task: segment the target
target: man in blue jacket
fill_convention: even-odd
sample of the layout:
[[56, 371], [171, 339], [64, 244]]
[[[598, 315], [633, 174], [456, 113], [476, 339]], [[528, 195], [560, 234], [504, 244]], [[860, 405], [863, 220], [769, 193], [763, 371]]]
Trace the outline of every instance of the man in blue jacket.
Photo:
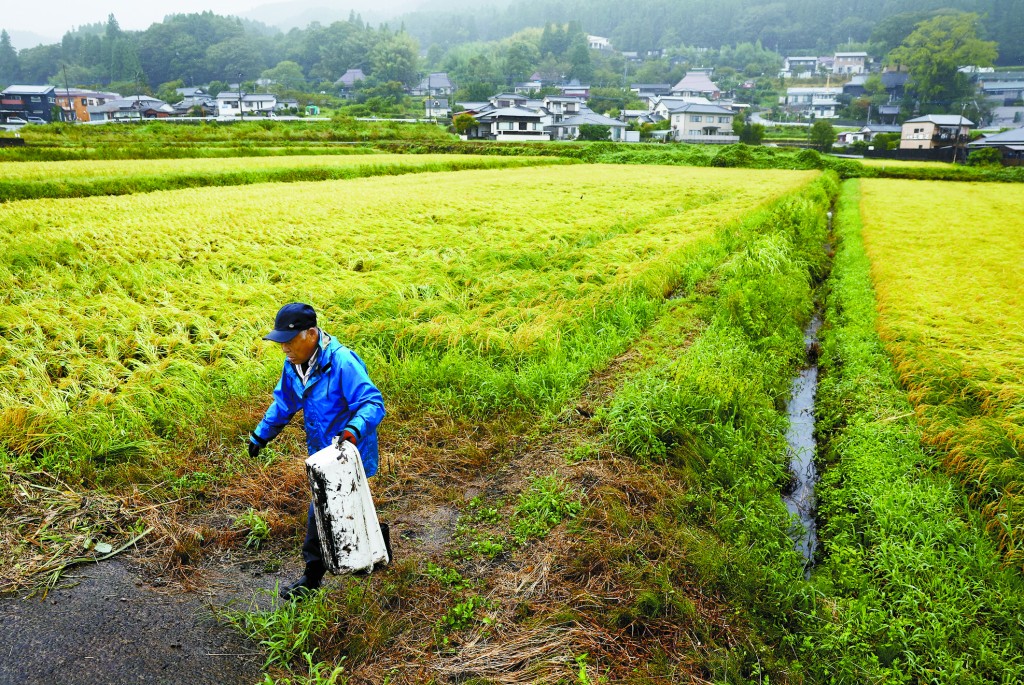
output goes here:
[[[316, 313], [309, 304], [291, 303], [282, 307], [276, 316], [274, 329], [263, 338], [279, 343], [286, 358], [281, 378], [274, 390], [273, 401], [262, 420], [249, 437], [249, 456], [255, 458], [266, 444], [280, 433], [298, 411], [303, 410], [308, 452], [312, 455], [336, 441], [347, 440], [358, 447], [367, 476], [374, 476], [378, 466], [378, 442], [376, 428], [385, 415], [382, 396], [368, 376], [366, 366], [357, 354], [317, 327]], [[302, 549], [305, 571], [299, 579], [280, 590], [284, 599], [300, 596], [319, 587], [326, 570], [322, 559], [312, 502], [309, 508], [306, 534]], [[387, 524], [381, 525], [390, 561], [391, 555], [390, 535]]]

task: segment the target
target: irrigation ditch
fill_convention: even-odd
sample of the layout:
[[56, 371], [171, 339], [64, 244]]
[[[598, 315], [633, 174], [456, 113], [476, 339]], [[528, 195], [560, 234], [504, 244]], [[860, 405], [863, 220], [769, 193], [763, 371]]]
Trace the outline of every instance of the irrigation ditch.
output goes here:
[[[809, 581], [818, 549], [817, 516], [815, 488], [818, 481], [816, 425], [816, 399], [819, 375], [818, 359], [820, 352], [819, 332], [823, 323], [822, 286], [819, 282], [814, 312], [804, 331], [804, 352], [806, 363], [793, 380], [786, 411], [789, 422], [786, 438], [789, 467], [792, 477], [787, 489], [783, 491], [783, 499], [789, 512], [800, 524], [789, 531], [797, 550], [804, 556], [804, 577]], [[832, 258], [833, 224], [835, 209], [834, 203], [827, 215], [827, 228], [828, 242], [822, 247], [828, 258], [826, 271], [831, 269]]]

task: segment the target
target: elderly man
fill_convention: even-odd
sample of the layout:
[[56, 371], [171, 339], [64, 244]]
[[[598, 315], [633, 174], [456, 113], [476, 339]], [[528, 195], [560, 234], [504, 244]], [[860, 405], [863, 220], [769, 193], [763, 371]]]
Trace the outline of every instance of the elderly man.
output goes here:
[[[262, 420], [250, 436], [248, 450], [252, 458], [287, 425], [296, 412], [303, 410], [308, 452], [312, 455], [336, 441], [349, 441], [359, 448], [366, 476], [375, 475], [378, 464], [378, 444], [376, 428], [386, 414], [381, 394], [369, 378], [365, 364], [354, 352], [318, 328], [316, 313], [309, 304], [291, 303], [281, 307], [276, 317], [274, 329], [263, 338], [279, 343], [286, 358], [281, 378], [273, 392], [273, 401]], [[312, 503], [309, 508], [306, 534], [302, 549], [305, 571], [300, 578], [282, 589], [280, 594], [285, 600], [301, 596], [319, 587], [325, 571]], [[390, 561], [391, 557], [390, 535], [387, 524], [381, 525]]]

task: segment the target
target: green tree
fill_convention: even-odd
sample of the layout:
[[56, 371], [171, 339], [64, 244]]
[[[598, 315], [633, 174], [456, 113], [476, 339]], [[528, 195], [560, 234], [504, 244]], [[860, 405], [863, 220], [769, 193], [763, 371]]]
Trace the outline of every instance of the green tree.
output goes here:
[[610, 139], [611, 131], [610, 127], [596, 124], [581, 124], [579, 128], [579, 134], [576, 140], [585, 141], [606, 141]]
[[921, 23], [888, 57], [889, 62], [907, 67], [911, 77], [908, 87], [927, 109], [951, 110], [954, 102], [970, 94], [972, 86], [968, 76], [959, 72], [958, 68], [965, 65], [990, 66], [998, 55], [996, 42], [981, 40], [978, 31], [980, 17], [972, 12], [938, 16]]
[[971, 151], [968, 156], [967, 160], [967, 164], [971, 166], [1001, 166], [1002, 158], [1001, 152], [996, 148], [992, 147], [987, 147]]
[[265, 70], [261, 73], [262, 78], [273, 81], [281, 87], [286, 89], [295, 90], [302, 90], [307, 84], [305, 76], [301, 67], [297, 62], [286, 60], [278, 63], [275, 67]]
[[452, 123], [457, 133], [461, 135], [465, 135], [469, 129], [477, 125], [478, 123], [476, 119], [471, 115], [465, 112], [463, 112], [458, 114], [453, 118]]
[[834, 128], [827, 120], [818, 120], [810, 127], [809, 134], [809, 138], [811, 142], [816, 148], [822, 152], [830, 152], [836, 139]]
[[17, 53], [13, 46], [9, 35], [5, 29], [0, 32], [0, 87], [6, 87], [16, 82], [20, 76], [18, 58]]
[[416, 41], [406, 33], [399, 33], [379, 42], [370, 52], [370, 61], [372, 69], [372, 75], [381, 81], [396, 81], [406, 84], [411, 84], [418, 78], [417, 71], [417, 65], [419, 49]]

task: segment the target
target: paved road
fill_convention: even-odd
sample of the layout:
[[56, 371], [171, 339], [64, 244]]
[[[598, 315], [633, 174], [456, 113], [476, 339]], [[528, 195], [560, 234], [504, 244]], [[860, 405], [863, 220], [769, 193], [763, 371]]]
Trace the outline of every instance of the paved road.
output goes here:
[[[200, 595], [186, 593], [167, 595], [146, 588], [124, 564], [115, 560], [80, 570], [81, 583], [75, 587], [51, 592], [45, 601], [10, 598], [0, 599], [0, 685], [87, 685], [158, 684], [163, 685], [255, 683], [260, 677], [262, 660], [257, 647], [229, 627], [217, 622]], [[229, 581], [237, 595], [242, 587], [250, 598], [255, 587], [272, 587], [278, 576], [257, 576], [241, 571]]]

